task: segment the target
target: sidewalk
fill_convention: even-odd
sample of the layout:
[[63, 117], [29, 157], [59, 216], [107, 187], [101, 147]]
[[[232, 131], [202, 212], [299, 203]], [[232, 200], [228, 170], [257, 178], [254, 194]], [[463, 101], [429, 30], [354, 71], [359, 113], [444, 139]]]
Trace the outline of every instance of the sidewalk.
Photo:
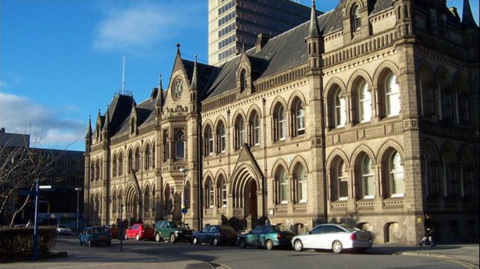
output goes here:
[[419, 246], [410, 246], [391, 244], [379, 244], [374, 246], [368, 253], [374, 254], [395, 255], [418, 256], [446, 259], [465, 266], [469, 268], [479, 268], [479, 244], [459, 244], [437, 245], [436, 247], [424, 246], [423, 248]]

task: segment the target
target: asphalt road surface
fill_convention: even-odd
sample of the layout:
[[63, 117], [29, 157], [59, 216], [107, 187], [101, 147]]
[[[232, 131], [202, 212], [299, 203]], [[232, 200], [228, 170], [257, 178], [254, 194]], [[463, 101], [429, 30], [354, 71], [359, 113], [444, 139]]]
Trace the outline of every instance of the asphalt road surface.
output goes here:
[[112, 240], [112, 247], [100, 246], [90, 247], [78, 245], [75, 237], [60, 236], [54, 251], [68, 251], [68, 257], [51, 259], [34, 262], [30, 261], [0, 264], [1, 269], [26, 269], [30, 268], [69, 269], [108, 269], [112, 268], [137, 269], [155, 268], [168, 269], [204, 269], [220, 268], [243, 269], [307, 269], [311, 268], [332, 269], [421, 269], [466, 269], [463, 265], [444, 259], [425, 257], [399, 256], [395, 255], [390, 251], [377, 247], [363, 254], [343, 253], [339, 255], [326, 251], [309, 251], [297, 252], [293, 250], [277, 249], [270, 251], [265, 249], [253, 248], [242, 249], [236, 246], [193, 245], [188, 243], [179, 243], [171, 244], [167, 242], [158, 243], [154, 241], [138, 241], [131, 240], [123, 241], [121, 253], [119, 240]]

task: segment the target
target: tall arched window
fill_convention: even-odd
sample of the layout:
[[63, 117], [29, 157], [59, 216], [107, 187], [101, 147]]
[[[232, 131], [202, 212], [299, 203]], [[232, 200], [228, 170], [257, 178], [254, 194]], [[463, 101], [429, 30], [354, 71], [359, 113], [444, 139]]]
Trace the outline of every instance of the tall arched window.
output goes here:
[[391, 73], [386, 80], [385, 87], [386, 111], [387, 117], [395, 116], [399, 115], [401, 107], [400, 100], [400, 88], [397, 82], [396, 74]]
[[152, 152], [151, 155], [151, 167], [154, 168], [155, 168], [156, 164], [155, 165], [156, 161], [156, 150], [155, 143], [153, 143], [151, 151]]
[[217, 187], [218, 207], [226, 207], [227, 205], [227, 190], [226, 183], [224, 179], [223, 175], [220, 175], [218, 180]]
[[241, 72], [240, 77], [240, 88], [241, 92], [242, 92], [248, 88], [248, 83], [247, 78], [246, 71], [244, 68]]
[[152, 190], [152, 211], [155, 211], [156, 203], [155, 205], [156, 201], [156, 192], [155, 185], [153, 185]]
[[363, 159], [361, 166], [361, 196], [365, 199], [373, 199], [375, 195], [375, 194], [374, 172], [371, 159], [367, 156]]
[[352, 8], [351, 15], [351, 20], [352, 30], [353, 32], [358, 31], [361, 27], [361, 22], [360, 9], [358, 5], [356, 5]]
[[210, 125], [208, 125], [205, 130], [204, 138], [205, 152], [205, 156], [208, 156], [213, 155], [214, 149], [214, 142], [213, 138], [212, 129]]
[[334, 98], [334, 127], [336, 128], [340, 128], [345, 126], [346, 122], [346, 104], [345, 99], [342, 92], [340, 88], [339, 88], [335, 91]]
[[144, 160], [144, 169], [146, 170], [150, 169], [151, 165], [152, 152], [151, 151], [150, 146], [148, 143], [146, 146]]
[[348, 200], [348, 178], [347, 173], [345, 170], [345, 165], [343, 160], [339, 159], [333, 164], [333, 166], [331, 172], [331, 178], [333, 187], [332, 198], [333, 201], [344, 201]]
[[275, 109], [274, 113], [275, 131], [274, 133], [275, 137], [275, 141], [284, 140], [286, 139], [287, 135], [287, 115], [284, 108], [281, 104], [278, 104]]
[[361, 123], [370, 121], [372, 116], [371, 95], [366, 82], [362, 82], [358, 92], [358, 97], [359, 103], [358, 101], [359, 115], [359, 122]]
[[95, 168], [96, 174], [96, 180], [100, 180], [101, 172], [100, 166], [100, 162], [98, 158], [96, 161], [96, 170]]
[[169, 134], [168, 130], [164, 130], [163, 132], [163, 136], [162, 140], [163, 144], [163, 161], [165, 162], [169, 160], [170, 158], [170, 147], [169, 140], [168, 138]]
[[185, 134], [183, 129], [178, 129], [176, 130], [175, 141], [175, 146], [176, 160], [181, 160], [185, 159]]
[[117, 157], [116, 153], [114, 153], [112, 163], [112, 176], [115, 177], [116, 177], [117, 173]]
[[147, 185], [144, 192], [144, 209], [145, 211], [149, 211], [150, 207], [150, 189], [148, 185]]
[[234, 146], [236, 150], [240, 149], [242, 147], [245, 142], [245, 126], [244, 121], [242, 116], [238, 116], [236, 121], [235, 124], [235, 141]]
[[209, 177], [208, 177], [205, 184], [205, 206], [208, 208], [213, 208], [214, 206], [214, 200], [215, 192], [213, 182], [211, 178]]
[[139, 148], [136, 148], [135, 153], [135, 160], [134, 169], [135, 171], [139, 171], [142, 169], [140, 169], [141, 167], [140, 162], [141, 164], [140, 157], [140, 152]]
[[285, 204], [289, 202], [288, 196], [289, 192], [287, 176], [286, 171], [283, 167], [279, 167], [276, 172], [275, 177], [277, 192], [277, 198], [276, 200], [277, 204]]
[[112, 213], [114, 213], [114, 215], [117, 211], [117, 197], [116, 190], [114, 189], [112, 197]]
[[118, 174], [119, 176], [123, 175], [123, 151], [120, 151], [118, 159]]
[[251, 137], [250, 145], [253, 146], [260, 145], [261, 137], [261, 124], [260, 119], [257, 112], [253, 112], [250, 118], [250, 139]]
[[220, 122], [217, 128], [217, 153], [224, 153], [226, 150], [226, 129], [223, 123], [224, 122]]
[[404, 169], [401, 157], [399, 153], [395, 152], [390, 158], [388, 167], [389, 171], [389, 192], [391, 197], [403, 197], [405, 193], [405, 188]]
[[92, 161], [90, 165], [90, 181], [94, 181], [95, 179], [95, 163]]
[[294, 137], [305, 134], [305, 110], [303, 102], [298, 98], [296, 98], [294, 102], [291, 104], [293, 104], [292, 109], [292, 116], [293, 128], [292, 132]]
[[303, 165], [299, 164], [295, 169], [294, 178], [296, 189], [296, 197], [295, 201], [298, 203], [307, 203], [308, 191], [307, 177]]

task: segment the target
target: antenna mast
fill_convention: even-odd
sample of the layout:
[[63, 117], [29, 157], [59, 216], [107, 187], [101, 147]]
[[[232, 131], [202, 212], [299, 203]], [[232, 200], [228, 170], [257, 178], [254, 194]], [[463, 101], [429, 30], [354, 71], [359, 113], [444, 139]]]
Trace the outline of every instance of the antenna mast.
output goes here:
[[122, 95], [124, 94], [125, 86], [125, 55], [123, 55], [123, 63], [122, 78]]

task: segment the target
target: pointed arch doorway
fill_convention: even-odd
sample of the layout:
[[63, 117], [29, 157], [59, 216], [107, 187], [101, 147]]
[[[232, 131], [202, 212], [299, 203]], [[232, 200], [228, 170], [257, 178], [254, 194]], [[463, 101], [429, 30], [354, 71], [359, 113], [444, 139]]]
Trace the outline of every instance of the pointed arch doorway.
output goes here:
[[262, 192], [257, 173], [255, 173], [253, 169], [246, 165], [246, 166], [239, 168], [236, 173], [233, 174], [233, 180], [231, 186], [233, 217], [240, 219], [244, 219], [250, 217], [254, 219], [261, 217], [262, 207]]

